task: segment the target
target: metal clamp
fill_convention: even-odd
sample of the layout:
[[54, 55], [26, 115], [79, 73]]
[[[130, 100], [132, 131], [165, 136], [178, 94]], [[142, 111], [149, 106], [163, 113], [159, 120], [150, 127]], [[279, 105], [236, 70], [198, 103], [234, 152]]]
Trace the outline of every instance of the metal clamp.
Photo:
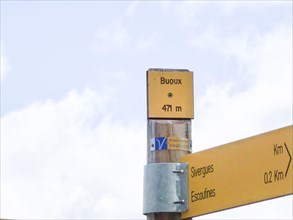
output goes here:
[[186, 163], [155, 163], [153, 164], [149, 164], [144, 167], [144, 180], [143, 203], [143, 214], [162, 212], [183, 212], [187, 211], [188, 205], [187, 180], [188, 175], [187, 174], [188, 171]]

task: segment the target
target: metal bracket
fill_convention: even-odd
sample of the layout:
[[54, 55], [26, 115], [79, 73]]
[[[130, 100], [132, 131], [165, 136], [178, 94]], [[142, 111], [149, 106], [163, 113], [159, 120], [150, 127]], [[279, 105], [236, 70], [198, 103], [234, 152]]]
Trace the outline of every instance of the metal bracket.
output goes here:
[[144, 167], [144, 180], [143, 203], [143, 214], [162, 212], [183, 212], [187, 211], [188, 205], [187, 180], [188, 175], [187, 174], [188, 170], [187, 167], [188, 167], [187, 163], [155, 163], [153, 164], [149, 164]]

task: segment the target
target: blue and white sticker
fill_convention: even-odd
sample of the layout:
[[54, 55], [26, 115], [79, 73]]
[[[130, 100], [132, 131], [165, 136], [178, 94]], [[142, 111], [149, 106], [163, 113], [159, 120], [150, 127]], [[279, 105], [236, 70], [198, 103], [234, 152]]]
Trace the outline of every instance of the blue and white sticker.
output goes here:
[[167, 137], [158, 137], [156, 138], [152, 138], [151, 141], [151, 151], [166, 150], [167, 150]]
[[177, 137], [155, 137], [157, 138], [152, 138], [150, 142], [150, 151], [169, 150], [178, 150], [187, 151], [191, 152], [192, 150], [191, 140], [187, 138]]

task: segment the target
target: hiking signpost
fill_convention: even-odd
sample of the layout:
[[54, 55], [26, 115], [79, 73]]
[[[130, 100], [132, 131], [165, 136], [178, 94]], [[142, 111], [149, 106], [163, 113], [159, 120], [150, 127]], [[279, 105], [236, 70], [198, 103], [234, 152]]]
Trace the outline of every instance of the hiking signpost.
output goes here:
[[185, 219], [240, 206], [287, 195], [293, 194], [293, 163], [292, 159], [293, 153], [293, 129], [292, 125], [202, 151], [191, 154], [191, 120], [193, 116], [193, 73], [187, 70], [151, 69], [147, 72], [148, 118], [147, 164], [144, 170], [144, 196], [143, 213], [147, 215], [147, 219]]

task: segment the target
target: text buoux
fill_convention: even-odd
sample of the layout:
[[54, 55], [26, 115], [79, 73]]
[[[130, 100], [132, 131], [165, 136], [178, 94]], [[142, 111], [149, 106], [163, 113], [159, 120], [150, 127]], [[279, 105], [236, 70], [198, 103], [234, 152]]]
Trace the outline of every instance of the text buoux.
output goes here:
[[173, 78], [169, 79], [164, 77], [161, 77], [160, 80], [161, 84], [167, 84], [174, 85], [172, 84], [178, 85], [182, 84], [182, 79], [178, 79], [174, 78], [173, 80]]

